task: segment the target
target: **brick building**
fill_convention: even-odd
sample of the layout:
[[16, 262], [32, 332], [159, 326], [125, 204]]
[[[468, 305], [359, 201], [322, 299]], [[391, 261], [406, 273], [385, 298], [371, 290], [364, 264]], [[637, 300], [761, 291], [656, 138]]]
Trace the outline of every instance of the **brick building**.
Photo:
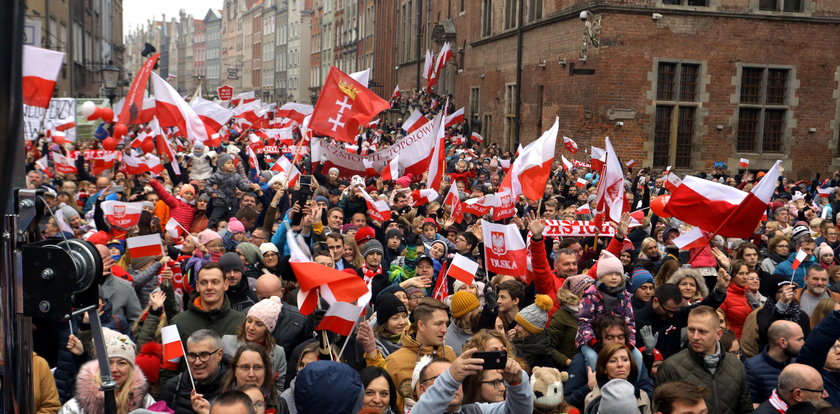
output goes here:
[[[786, 169], [801, 177], [840, 166], [840, 125], [840, 56], [832, 52], [840, 47], [840, 3], [809, 0], [490, 0], [435, 2], [419, 0], [399, 1], [396, 48], [397, 79], [403, 89], [415, 88], [426, 47], [437, 53], [446, 37], [451, 40], [454, 58], [441, 79], [441, 92], [453, 85], [454, 94], [485, 137], [508, 148], [532, 141], [559, 116], [562, 135], [574, 138], [582, 149], [603, 144], [603, 136], [610, 136], [623, 159], [663, 168], [669, 164], [682, 171], [709, 168], [714, 161], [725, 161], [733, 170], [741, 157], [750, 159], [752, 168], [768, 168], [775, 159], [785, 159]], [[576, 157], [584, 161], [588, 156], [581, 151]], [[384, 95], [394, 86], [384, 85]]]

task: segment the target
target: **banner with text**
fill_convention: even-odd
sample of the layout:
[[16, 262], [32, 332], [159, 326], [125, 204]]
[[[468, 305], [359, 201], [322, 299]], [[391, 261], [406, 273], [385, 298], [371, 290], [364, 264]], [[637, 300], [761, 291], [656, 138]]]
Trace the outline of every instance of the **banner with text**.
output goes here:
[[607, 223], [603, 223], [599, 229], [594, 221], [555, 220], [545, 220], [546, 229], [543, 232], [543, 236], [552, 237], [577, 237], [614, 236], [615, 230]]
[[[76, 116], [76, 98], [52, 98], [50, 101], [50, 106], [46, 109], [38, 107], [25, 105], [23, 106], [24, 120], [24, 136], [25, 140], [30, 141], [35, 140], [40, 132], [44, 132], [45, 127], [53, 122]], [[69, 141], [75, 141], [76, 132], [74, 127], [66, 131], [66, 139]]]

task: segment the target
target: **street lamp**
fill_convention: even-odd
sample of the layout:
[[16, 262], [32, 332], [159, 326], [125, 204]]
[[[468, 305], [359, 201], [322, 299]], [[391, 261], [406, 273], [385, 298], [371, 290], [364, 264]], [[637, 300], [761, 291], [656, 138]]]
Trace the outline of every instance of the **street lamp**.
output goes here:
[[112, 64], [110, 62], [108, 65], [104, 66], [101, 70], [102, 81], [106, 94], [112, 106], [113, 106], [116, 95], [116, 90], [120, 73], [120, 69]]

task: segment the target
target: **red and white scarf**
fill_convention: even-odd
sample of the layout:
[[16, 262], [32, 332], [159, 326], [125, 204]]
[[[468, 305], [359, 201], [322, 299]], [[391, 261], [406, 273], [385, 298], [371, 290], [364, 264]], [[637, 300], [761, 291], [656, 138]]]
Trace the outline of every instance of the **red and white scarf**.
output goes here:
[[769, 397], [769, 401], [772, 406], [781, 414], [785, 414], [788, 409], [788, 405], [778, 394], [776, 389], [774, 389]]
[[369, 286], [376, 275], [381, 273], [381, 266], [374, 270], [369, 269], [365, 262], [362, 266], [362, 267], [364, 282]]

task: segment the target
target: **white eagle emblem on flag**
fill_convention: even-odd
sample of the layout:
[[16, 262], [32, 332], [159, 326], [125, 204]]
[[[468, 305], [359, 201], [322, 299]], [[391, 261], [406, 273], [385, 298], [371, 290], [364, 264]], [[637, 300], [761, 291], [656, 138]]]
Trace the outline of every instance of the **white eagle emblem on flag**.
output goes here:
[[502, 232], [497, 232], [493, 231], [491, 234], [491, 251], [495, 254], [499, 255], [503, 255], [506, 253], [505, 238], [505, 234]]

